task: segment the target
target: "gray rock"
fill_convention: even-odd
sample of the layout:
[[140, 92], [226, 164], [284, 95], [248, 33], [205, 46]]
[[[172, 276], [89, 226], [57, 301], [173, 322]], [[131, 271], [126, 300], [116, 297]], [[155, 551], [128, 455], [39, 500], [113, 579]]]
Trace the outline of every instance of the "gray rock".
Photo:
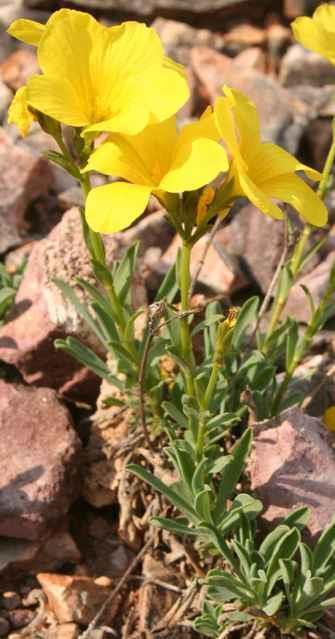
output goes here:
[[8, 87], [2, 82], [0, 80], [0, 120], [2, 123], [6, 115], [8, 107], [12, 99], [12, 93]]
[[0, 427], [1, 431], [0, 450], [0, 536], [31, 540], [38, 540], [64, 517], [79, 490], [78, 475], [81, 444], [73, 428], [70, 415], [65, 407], [58, 400], [54, 391], [46, 388], [40, 389], [10, 384], [0, 380]]
[[304, 85], [320, 87], [329, 84], [334, 84], [335, 80], [335, 66], [318, 54], [305, 49], [299, 44], [295, 44], [289, 48], [282, 61], [279, 79], [281, 83], [284, 87], [294, 87], [298, 85]]
[[285, 310], [284, 317], [292, 316], [299, 321], [304, 323], [308, 323], [311, 317], [311, 310], [310, 305], [302, 288], [304, 285], [309, 291], [313, 299], [315, 306], [318, 306], [325, 293], [329, 282], [329, 278], [332, 266], [335, 264], [335, 251], [333, 250], [324, 260], [308, 273], [299, 279], [295, 285], [291, 289]]

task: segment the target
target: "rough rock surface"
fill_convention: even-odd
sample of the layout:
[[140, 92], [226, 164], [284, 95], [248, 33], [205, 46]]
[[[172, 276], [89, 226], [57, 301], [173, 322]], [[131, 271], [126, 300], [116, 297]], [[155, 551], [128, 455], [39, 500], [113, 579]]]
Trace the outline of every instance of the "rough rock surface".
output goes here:
[[0, 380], [0, 427], [1, 431], [0, 448], [0, 535], [19, 539], [38, 540], [66, 514], [71, 503], [78, 493], [78, 478], [80, 442], [73, 428], [71, 418], [67, 410], [58, 400], [54, 391], [46, 388], [39, 389], [10, 384]]
[[213, 103], [218, 96], [222, 94], [222, 86], [226, 84], [243, 92], [255, 102], [259, 115], [264, 139], [272, 141], [283, 146], [293, 153], [297, 151], [301, 136], [306, 127], [307, 119], [297, 108], [288, 91], [283, 88], [272, 78], [255, 69], [245, 68], [244, 64], [238, 64], [238, 57], [232, 60], [227, 56], [208, 47], [200, 46], [192, 48], [191, 55], [191, 61], [192, 69], [200, 85], [199, 90], [206, 100]]
[[311, 317], [311, 310], [310, 305], [301, 286], [307, 287], [311, 294], [314, 301], [315, 307], [319, 304], [325, 293], [329, 282], [329, 278], [332, 266], [335, 264], [335, 251], [332, 251], [322, 262], [308, 273], [299, 279], [290, 292], [287, 304], [285, 308], [285, 316], [291, 316], [301, 322], [308, 323]]
[[308, 506], [312, 511], [308, 527], [312, 535], [319, 534], [329, 522], [334, 510], [335, 478], [335, 459], [334, 442], [321, 421], [306, 414], [300, 408], [292, 408], [281, 414], [277, 419], [266, 421], [255, 426], [254, 446], [250, 463], [251, 487], [263, 502], [265, 510], [264, 517], [269, 522], [277, 521], [292, 509], [302, 505]]
[[[61, 222], [52, 231], [49, 236], [35, 245], [31, 253], [9, 322], [0, 329], [0, 358], [18, 368], [26, 382], [56, 388], [65, 394], [88, 401], [94, 400], [98, 390], [98, 379], [63, 352], [55, 349], [53, 340], [72, 334], [98, 350], [97, 342], [69, 303], [64, 300], [59, 290], [52, 281], [56, 277], [62, 279], [71, 285], [75, 285], [75, 278], [79, 276], [92, 280], [91, 268], [87, 251], [82, 235], [79, 209], [71, 209], [64, 216]], [[119, 245], [113, 238], [109, 238], [109, 256], [111, 261]]]
[[272, 279], [283, 249], [283, 224], [264, 215], [251, 204], [247, 204], [237, 213], [229, 224], [219, 231], [214, 239], [214, 245], [219, 250], [227, 251], [238, 259], [242, 271], [257, 283], [264, 293], [267, 289]]
[[[60, 623], [76, 622], [82, 624], [89, 624], [100, 609], [104, 603], [110, 591], [111, 581], [107, 578], [99, 578], [95, 580], [89, 577], [71, 576], [61, 574], [43, 573], [39, 573], [37, 578], [43, 590], [47, 597], [49, 606]], [[116, 609], [114, 604], [109, 612], [108, 616], [110, 622], [113, 616], [111, 613], [113, 608]]]
[[25, 214], [33, 201], [42, 196], [47, 194], [52, 179], [49, 164], [43, 157], [37, 157], [25, 144], [19, 147], [14, 145], [3, 129], [0, 129], [0, 225], [1, 229], [0, 248], [1, 254], [17, 243], [27, 227], [27, 222]]
[[316, 53], [306, 50], [299, 44], [295, 44], [289, 48], [282, 60], [279, 80], [284, 87], [294, 87], [298, 85], [304, 85], [320, 87], [329, 84], [335, 83], [335, 67], [323, 57]]

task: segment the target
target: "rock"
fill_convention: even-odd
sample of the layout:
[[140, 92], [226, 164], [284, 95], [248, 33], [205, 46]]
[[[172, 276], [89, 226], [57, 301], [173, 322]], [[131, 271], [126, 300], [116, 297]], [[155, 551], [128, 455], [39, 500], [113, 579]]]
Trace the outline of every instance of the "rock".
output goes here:
[[[73, 622], [86, 625], [90, 623], [105, 602], [111, 590], [110, 586], [101, 585], [95, 580], [89, 577], [69, 576], [61, 574], [43, 573], [38, 573], [37, 578], [48, 600], [49, 607], [60, 623], [69, 623]], [[112, 620], [117, 608], [114, 601], [108, 611], [108, 623]]]
[[[73, 428], [71, 419], [67, 410], [58, 400], [54, 391], [44, 388], [39, 389], [16, 385], [0, 381], [0, 425], [1, 429], [0, 452], [0, 535], [19, 539], [38, 540], [66, 514], [70, 505], [78, 493], [78, 477], [80, 442]], [[10, 457], [11, 463], [7, 464]]]
[[183, 22], [159, 17], [154, 20], [152, 26], [157, 32], [160, 37], [167, 55], [171, 56], [177, 61], [183, 64], [188, 64], [190, 51], [193, 46], [210, 46], [219, 50], [223, 48], [225, 40], [223, 35], [214, 32], [207, 29], [196, 28]]
[[309, 14], [316, 8], [319, 3], [318, 0], [284, 0], [284, 14], [287, 18], [292, 19], [301, 15]]
[[26, 626], [34, 620], [35, 614], [34, 612], [28, 609], [18, 609], [14, 610], [10, 610], [8, 614], [8, 618], [13, 629], [18, 629], [22, 628]]
[[193, 71], [198, 81], [200, 94], [212, 104], [222, 92], [222, 86], [226, 84], [243, 92], [255, 102], [260, 118], [263, 138], [280, 144], [293, 153], [297, 151], [302, 134], [306, 127], [307, 121], [306, 114], [296, 110], [296, 106], [289, 93], [272, 78], [254, 69], [246, 68], [238, 62], [238, 58], [233, 60], [227, 56], [213, 50], [208, 47], [194, 47], [191, 51], [191, 63]]
[[[105, 12], [109, 12], [120, 11], [124, 13], [128, 12], [132, 15], [137, 14], [141, 16], [145, 16], [156, 15], [161, 13], [177, 15], [190, 18], [198, 16], [216, 15], [218, 13], [223, 16], [228, 14], [238, 16], [241, 10], [241, 5], [243, 5], [243, 10], [253, 10], [253, 16], [258, 15], [263, 15], [266, 9], [270, 6], [276, 6], [275, 0], [197, 0], [197, 3], [192, 0], [72, 0], [71, 5], [84, 9], [87, 11], [98, 10]], [[54, 0], [24, 0], [25, 6], [33, 8], [54, 9], [60, 4]]]
[[0, 637], [8, 637], [8, 636], [10, 629], [10, 625], [8, 621], [5, 618], [1, 617], [0, 618]]
[[235, 214], [231, 222], [218, 231], [214, 239], [214, 245], [219, 250], [223, 250], [239, 262], [241, 270], [247, 279], [248, 275], [261, 288], [262, 292], [266, 292], [274, 274], [284, 247], [284, 232], [283, 225], [280, 221], [272, 219], [262, 213], [251, 204], [243, 205], [239, 212]]
[[7, 610], [12, 610], [21, 606], [21, 601], [20, 597], [17, 592], [12, 592], [8, 591], [1, 594], [0, 599], [0, 605], [1, 607], [6, 609]]
[[36, 54], [31, 50], [22, 48], [13, 53], [4, 61], [0, 65], [0, 78], [8, 87], [14, 91], [25, 85], [29, 78], [33, 75], [39, 73], [39, 67]]
[[[0, 226], [12, 232], [16, 238], [16, 244], [21, 236], [26, 231], [29, 225], [25, 215], [30, 205], [38, 198], [47, 194], [52, 178], [48, 162], [44, 158], [36, 157], [25, 144], [20, 147], [14, 145], [3, 129], [0, 129]], [[7, 235], [0, 240], [0, 253], [4, 252], [13, 245]]]
[[[230, 294], [246, 286], [247, 281], [238, 268], [238, 264], [228, 253], [224, 254], [216, 237], [215, 237], [208, 250], [198, 278], [198, 283], [204, 285], [216, 294]], [[157, 269], [164, 273], [175, 263], [178, 250], [181, 246], [181, 239], [176, 235], [171, 244], [157, 264]], [[204, 235], [193, 247], [190, 267], [192, 278], [197, 272], [200, 264], [208, 241], [208, 235]]]
[[79, 627], [74, 623], [64, 623], [66, 624], [61, 624], [50, 629], [48, 633], [47, 639], [78, 639], [80, 632]]
[[325, 259], [310, 272], [300, 278], [297, 282], [291, 289], [286, 307], [284, 317], [292, 316], [300, 322], [307, 323], [309, 322], [311, 315], [310, 305], [302, 288], [303, 285], [308, 288], [312, 296], [315, 306], [319, 304], [324, 295], [329, 282], [329, 278], [331, 269], [335, 262], [335, 251], [332, 251]]
[[256, 46], [264, 46], [266, 41], [266, 32], [262, 29], [245, 22], [246, 23], [239, 24], [229, 30], [225, 36], [225, 50], [234, 55], [246, 49]]
[[101, 508], [116, 502], [119, 482], [119, 474], [122, 469], [122, 459], [114, 458], [114, 454], [122, 442], [128, 437], [128, 413], [121, 413], [118, 406], [104, 407], [104, 402], [114, 396], [119, 397], [119, 391], [103, 380], [97, 404], [97, 410], [92, 419], [89, 442], [86, 449], [85, 470], [83, 474], [83, 480], [82, 495], [90, 505], [96, 508]]
[[335, 80], [335, 67], [321, 55], [305, 49], [299, 44], [295, 44], [289, 48], [282, 61], [279, 79], [281, 83], [284, 87], [295, 87], [298, 85], [304, 85], [320, 87], [329, 84], [334, 84]]
[[73, 207], [79, 207], [84, 205], [84, 200], [81, 188], [76, 186], [74, 186], [62, 192], [58, 195], [58, 204], [62, 211], [66, 211]]
[[0, 81], [0, 120], [2, 123], [6, 115], [9, 105], [12, 99], [12, 93], [9, 88], [8, 88], [4, 82]]
[[[26, 382], [55, 388], [68, 396], [88, 402], [95, 402], [100, 382], [95, 375], [82, 367], [72, 358], [62, 351], [54, 349], [54, 340], [71, 334], [97, 350], [104, 357], [104, 352], [93, 335], [80, 319], [71, 305], [64, 300], [59, 290], [53, 282], [55, 276], [74, 286], [77, 275], [86, 278], [94, 284], [89, 257], [82, 235], [79, 209], [74, 208], [68, 211], [47, 238], [38, 242], [31, 252], [9, 321], [0, 330], [0, 358], [18, 368]], [[120, 244], [112, 235], [107, 240], [110, 264], [120, 249]]]
[[56, 570], [69, 563], [75, 563], [79, 562], [81, 557], [73, 539], [68, 532], [61, 530], [57, 530], [48, 537], [39, 542], [37, 541], [28, 541], [19, 539], [0, 537], [0, 575], [5, 575], [11, 578], [23, 574], [30, 572], [38, 572], [42, 570]]
[[266, 67], [266, 59], [265, 55], [263, 51], [260, 47], [254, 46], [245, 49], [234, 58], [234, 64], [238, 65], [242, 67], [246, 70], [247, 69], [256, 70], [265, 73]]
[[335, 464], [334, 439], [326, 430], [321, 420], [307, 415], [299, 408], [292, 408], [281, 414], [278, 418], [264, 422], [254, 426], [254, 445], [250, 463], [251, 488], [263, 502], [265, 510], [264, 517], [267, 522], [272, 523], [287, 515], [290, 510], [303, 505], [307, 506], [312, 510], [308, 528], [312, 535], [320, 534], [330, 521], [334, 511], [335, 477]]

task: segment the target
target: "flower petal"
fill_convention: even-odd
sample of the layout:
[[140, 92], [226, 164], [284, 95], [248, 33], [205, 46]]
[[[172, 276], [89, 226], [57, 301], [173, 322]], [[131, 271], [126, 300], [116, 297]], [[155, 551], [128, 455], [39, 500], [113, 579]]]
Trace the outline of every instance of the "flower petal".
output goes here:
[[169, 118], [173, 115], [186, 103], [190, 96], [190, 92], [183, 67], [175, 63], [168, 58], [164, 58], [163, 66], [158, 66], [152, 72], [145, 74], [141, 73], [140, 83], [143, 94], [142, 98], [147, 107], [150, 111], [154, 120], [160, 122]]
[[322, 26], [326, 31], [330, 31], [335, 32], [335, 6], [328, 3], [324, 3], [317, 7], [313, 15], [313, 19], [317, 24], [318, 26]]
[[319, 197], [302, 179], [295, 175], [290, 174], [288, 175], [282, 175], [262, 184], [262, 190], [270, 197], [277, 198], [289, 204], [296, 209], [301, 217], [307, 222], [318, 227], [323, 226], [327, 223], [328, 215], [327, 209], [324, 203]]
[[126, 228], [137, 218], [143, 213], [148, 203], [151, 191], [149, 187], [119, 182], [94, 188], [89, 193], [86, 202], [85, 214], [88, 225], [95, 231], [108, 234], [120, 231]]
[[27, 100], [34, 108], [43, 113], [48, 115], [61, 122], [70, 126], [75, 126], [79, 127], [84, 126], [89, 122], [89, 113], [85, 111], [84, 106], [74, 88], [69, 82], [66, 77], [51, 77], [42, 75], [31, 78], [27, 84]]
[[239, 137], [239, 144], [242, 155], [248, 157], [250, 150], [255, 148], [260, 142], [260, 127], [258, 113], [255, 105], [248, 97], [238, 90], [224, 86], [223, 90], [227, 100], [232, 110], [238, 131]]
[[20, 132], [23, 137], [27, 135], [33, 123], [36, 119], [35, 115], [29, 110], [27, 100], [27, 87], [23, 86], [17, 91], [9, 108], [8, 113], [8, 123], [13, 124], [17, 126]]
[[127, 141], [126, 137], [115, 135], [96, 149], [90, 157], [88, 163], [83, 172], [91, 171], [92, 170], [108, 175], [125, 179], [136, 184], [150, 185], [150, 175], [147, 171], [140, 156], [136, 152], [132, 145]]
[[275, 219], [283, 219], [284, 214], [278, 206], [272, 202], [264, 190], [259, 188], [244, 172], [239, 172], [237, 181], [238, 183], [238, 191], [249, 199], [252, 204], [262, 212]]
[[147, 108], [142, 104], [140, 102], [131, 104], [130, 101], [126, 101], [123, 109], [111, 117], [86, 127], [83, 133], [84, 136], [89, 133], [96, 132], [102, 132], [121, 133], [127, 135], [136, 135], [140, 132], [147, 126], [149, 119], [149, 114]]
[[38, 23], [38, 22], [26, 19], [18, 19], [13, 22], [10, 26], [7, 31], [11, 36], [29, 45], [38, 46], [46, 28], [45, 25]]
[[168, 172], [161, 181], [160, 186], [161, 189], [169, 192], [176, 193], [194, 190], [203, 186], [213, 180], [219, 173], [228, 169], [228, 161], [227, 156], [223, 148], [217, 143], [212, 140], [203, 138], [193, 140], [190, 144], [182, 144], [178, 145], [176, 155]]
[[238, 134], [231, 105], [228, 99], [224, 97], [220, 97], [215, 101], [214, 108], [214, 112], [215, 122], [220, 135], [232, 156], [236, 157], [240, 155]]
[[322, 20], [318, 21], [313, 18], [303, 17], [297, 18], [291, 25], [295, 39], [306, 48], [318, 53], [331, 60], [331, 62], [335, 63], [335, 56], [334, 33], [331, 33], [328, 24], [327, 31], [323, 22], [323, 17], [321, 13]]
[[294, 156], [275, 144], [271, 143], [262, 143], [259, 147], [252, 159], [252, 162], [249, 166], [249, 176], [260, 186], [262, 183], [279, 175], [287, 174], [291, 172], [304, 171], [308, 177], [317, 181], [321, 179], [321, 174], [317, 171], [298, 161]]

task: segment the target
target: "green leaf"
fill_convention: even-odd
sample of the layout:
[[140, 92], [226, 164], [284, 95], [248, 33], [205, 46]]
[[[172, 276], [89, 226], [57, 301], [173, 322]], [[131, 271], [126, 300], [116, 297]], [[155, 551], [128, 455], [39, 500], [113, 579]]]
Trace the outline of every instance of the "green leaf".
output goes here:
[[177, 521], [162, 517], [156, 517], [151, 518], [151, 523], [174, 534], [179, 535], [185, 536], [186, 535], [196, 537], [200, 534], [197, 529], [188, 527], [188, 526]]
[[316, 575], [323, 569], [330, 559], [334, 557], [335, 553], [335, 517], [333, 517], [329, 526], [325, 530], [322, 534], [317, 543], [314, 549], [313, 558], [314, 556], [313, 565], [313, 571]]
[[201, 492], [196, 495], [194, 505], [196, 511], [200, 519], [205, 523], [212, 524], [213, 520], [211, 512], [211, 502], [210, 497], [212, 492], [209, 486], [205, 486]]
[[220, 480], [218, 502], [223, 505], [226, 501], [233, 493], [244, 467], [246, 458], [248, 455], [251, 447], [252, 439], [252, 429], [248, 428], [230, 451], [231, 460], [223, 469], [221, 478]]
[[295, 527], [284, 534], [274, 547], [271, 558], [269, 562], [267, 571], [268, 581], [268, 595], [270, 595], [273, 588], [277, 581], [281, 578], [280, 559], [284, 560], [293, 558], [297, 550], [300, 540], [300, 533]]
[[137, 241], [135, 244], [129, 247], [120, 261], [113, 270], [113, 281], [115, 290], [121, 303], [124, 303], [130, 290], [135, 270], [139, 244]]
[[259, 306], [259, 298], [255, 296], [246, 301], [239, 312], [233, 334], [232, 343], [232, 347], [237, 350], [238, 350], [241, 344], [245, 334], [249, 326], [254, 323], [257, 319], [257, 315]]
[[106, 364], [90, 349], [82, 344], [76, 339], [68, 336], [65, 340], [57, 339], [54, 343], [56, 348], [64, 350], [82, 364], [91, 370], [97, 375], [117, 387], [118, 389], [123, 390], [123, 385], [121, 381], [110, 372]]
[[302, 575], [306, 580], [308, 573], [309, 575], [313, 567], [313, 554], [310, 548], [305, 544], [301, 542], [300, 542], [299, 546], [299, 550], [301, 559], [301, 573]]
[[297, 346], [299, 339], [298, 326], [297, 321], [291, 320], [290, 326], [288, 331], [286, 345], [286, 371], [290, 373], [292, 365], [293, 364]]
[[134, 464], [127, 465], [127, 470], [131, 472], [151, 486], [154, 490], [159, 492], [169, 499], [172, 504], [182, 512], [187, 515], [191, 522], [196, 524], [199, 520], [197, 513], [179, 494], [145, 469], [138, 465]]
[[282, 525], [279, 525], [265, 537], [259, 549], [260, 554], [265, 557], [263, 558], [268, 561], [271, 559], [274, 549], [281, 538], [285, 534], [290, 530], [288, 526], [280, 524]]
[[172, 304], [175, 298], [178, 291], [178, 285], [176, 279], [176, 271], [175, 264], [173, 264], [168, 271], [165, 276], [157, 292], [155, 297], [155, 301], [159, 301], [165, 299], [168, 303]]
[[279, 610], [280, 609], [283, 602], [284, 596], [283, 592], [279, 592], [273, 596], [267, 601], [266, 605], [262, 607], [263, 612], [268, 616], [271, 617], [275, 615]]
[[176, 407], [176, 405], [171, 402], [167, 401], [166, 401], [162, 403], [163, 410], [182, 428], [183, 429], [187, 429], [188, 425], [188, 422], [186, 418], [182, 412]]

